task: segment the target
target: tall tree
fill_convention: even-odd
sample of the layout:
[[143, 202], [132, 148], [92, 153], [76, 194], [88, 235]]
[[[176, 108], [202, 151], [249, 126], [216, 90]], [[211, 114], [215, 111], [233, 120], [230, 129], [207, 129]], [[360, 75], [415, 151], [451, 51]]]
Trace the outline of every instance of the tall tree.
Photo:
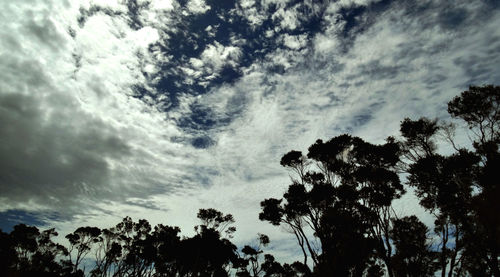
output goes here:
[[434, 276], [434, 272], [436, 271], [435, 254], [432, 250], [432, 247], [427, 236], [428, 230], [427, 226], [420, 221], [416, 216], [409, 216], [398, 219], [393, 219], [393, 226], [391, 232], [391, 237], [395, 247], [396, 251], [392, 258], [395, 276], [402, 277], [413, 277]]
[[280, 163], [297, 174], [282, 199], [266, 199], [261, 203], [262, 209], [259, 218], [275, 225], [282, 224], [290, 228], [297, 239], [303, 253], [305, 266], [310, 256], [315, 270], [319, 274], [333, 274], [361, 276], [374, 261], [376, 256], [383, 259], [390, 275], [392, 276], [391, 261], [392, 250], [389, 235], [392, 214], [391, 203], [404, 193], [404, 189], [395, 170], [399, 157], [399, 145], [390, 137], [385, 144], [375, 145], [364, 141], [360, 138], [347, 135], [342, 135], [325, 142], [319, 140], [310, 147], [306, 158], [300, 151], [292, 151], [284, 155]]
[[500, 86], [487, 85], [482, 87], [472, 86], [448, 103], [448, 111], [451, 115], [464, 121], [472, 134], [475, 153], [480, 157], [479, 166], [479, 171], [474, 181], [474, 187], [478, 192], [473, 194], [472, 205], [472, 215], [475, 220], [471, 230], [467, 235], [468, 239], [474, 237], [483, 238], [484, 251], [481, 251], [482, 257], [486, 260], [491, 274], [495, 276], [500, 276], [499, 260], [500, 248], [500, 218], [497, 213], [500, 209], [500, 204], [498, 200], [500, 196], [500, 171], [500, 154], [499, 150], [500, 138]]
[[63, 246], [51, 240], [58, 235], [53, 228], [40, 232], [37, 227], [20, 224], [14, 227], [9, 235], [0, 231], [0, 272], [2, 276], [82, 276], [83, 272], [72, 273], [73, 268], [59, 261], [69, 254], [67, 249]]
[[226, 238], [222, 237], [222, 232], [229, 238], [236, 229], [234, 226], [230, 226], [234, 221], [232, 214], [224, 214], [214, 209], [200, 209], [198, 216], [202, 224], [195, 227], [197, 234], [190, 238], [186, 238], [181, 241], [178, 249], [177, 260], [180, 276], [228, 276], [233, 266], [237, 263], [238, 257], [236, 252], [237, 247]]
[[[88, 227], [80, 227], [76, 229], [73, 233], [66, 235], [66, 237], [70, 243], [69, 255], [70, 259], [70, 263], [72, 263], [74, 267], [74, 272], [79, 271], [78, 267], [82, 261], [87, 255], [91, 251], [93, 244], [98, 242], [101, 232], [100, 228], [87, 226]], [[75, 252], [75, 256], [73, 260], [73, 252]]]
[[[500, 219], [496, 213], [500, 208], [497, 200], [500, 195], [498, 182], [499, 178], [500, 158], [498, 148], [500, 141], [499, 127], [500, 123], [500, 87], [489, 85], [481, 87], [472, 86], [448, 103], [448, 111], [452, 117], [462, 121], [469, 129], [468, 135], [472, 141], [472, 149], [460, 147], [454, 142], [453, 133], [454, 125], [441, 123], [424, 118], [414, 121], [406, 118], [401, 125], [401, 132], [404, 138], [402, 144], [407, 161], [408, 183], [416, 189], [421, 205], [435, 215], [435, 229], [440, 238], [440, 260], [442, 276], [459, 276], [466, 271], [473, 275], [489, 275], [500, 276], [498, 264], [500, 240]], [[455, 152], [448, 155], [440, 154], [436, 146], [439, 138], [445, 138]]]

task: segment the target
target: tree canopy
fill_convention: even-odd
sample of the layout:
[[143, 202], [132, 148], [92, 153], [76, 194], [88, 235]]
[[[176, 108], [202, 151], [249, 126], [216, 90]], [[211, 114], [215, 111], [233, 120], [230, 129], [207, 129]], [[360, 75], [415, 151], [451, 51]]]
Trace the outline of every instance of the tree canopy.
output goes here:
[[[23, 224], [16, 225], [10, 233], [0, 232], [0, 276], [240, 276], [397, 276], [500, 276], [499, 263], [500, 241], [500, 185], [500, 130], [500, 87], [491, 85], [473, 86], [448, 102], [448, 111], [454, 121], [447, 122], [423, 117], [418, 119], [404, 118], [400, 124], [400, 136], [387, 138], [383, 144], [374, 144], [348, 134], [336, 136], [326, 141], [319, 139], [309, 147], [306, 154], [294, 149], [283, 155], [279, 164], [292, 172], [290, 183], [281, 198], [269, 198], [262, 201], [258, 218], [273, 225], [285, 227], [296, 239], [301, 259], [290, 264], [283, 264], [266, 250], [271, 240], [267, 235], [258, 233], [254, 242], [238, 247], [230, 241], [236, 231], [234, 217], [212, 208], [198, 210], [197, 218], [201, 221], [192, 237], [181, 236], [181, 228], [160, 224], [154, 227], [145, 219], [134, 221], [128, 216], [112, 228], [80, 227], [65, 236], [68, 242], [66, 247], [53, 241], [58, 234], [54, 229], [43, 230]], [[434, 226], [427, 226], [414, 215], [397, 213], [393, 206], [395, 200], [399, 199], [410, 189], [415, 192], [420, 204], [434, 218]], [[461, 126], [471, 141], [471, 147], [460, 146], [456, 141], [454, 133]]]

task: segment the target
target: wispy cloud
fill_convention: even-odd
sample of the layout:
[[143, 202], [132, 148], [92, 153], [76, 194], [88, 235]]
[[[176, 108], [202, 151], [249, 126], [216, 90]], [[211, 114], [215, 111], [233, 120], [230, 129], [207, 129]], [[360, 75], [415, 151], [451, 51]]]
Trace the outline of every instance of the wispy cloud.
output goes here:
[[[0, 122], [0, 188], [1, 210], [58, 211], [61, 218], [46, 217], [47, 224], [54, 225], [64, 232], [81, 225], [111, 226], [124, 215], [180, 226], [188, 233], [196, 223], [195, 214], [199, 208], [213, 207], [235, 215], [239, 230], [235, 238], [238, 243], [250, 242], [258, 232], [268, 233], [275, 242], [273, 251], [284, 254], [294, 245], [293, 238], [280, 229], [258, 221], [259, 202], [265, 198], [281, 196], [289, 182], [288, 172], [279, 166], [280, 156], [292, 149], [305, 151], [317, 138], [328, 138], [346, 132], [380, 143], [387, 135], [396, 135], [400, 120], [407, 116], [446, 117], [445, 102], [471, 84], [500, 83], [500, 30], [500, 10], [492, 1], [460, 1], [451, 5], [438, 1], [415, 2], [411, 1], [337, 1], [332, 3], [267, 1], [241, 1], [224, 12], [216, 4], [190, 0], [186, 6], [173, 1], [137, 1], [138, 7], [122, 1], [72, 1], [65, 5], [59, 1], [47, 1], [34, 4], [8, 3], [0, 12]], [[408, 212], [416, 211], [416, 201], [409, 196], [401, 206]], [[216, 18], [204, 25], [195, 20], [207, 15]], [[228, 67], [233, 77], [226, 81]]]
[[[159, 38], [156, 30], [148, 26], [134, 31], [126, 22], [127, 17], [116, 17], [101, 13], [89, 17], [81, 27], [70, 32], [69, 27], [76, 23], [79, 5], [67, 6], [49, 3], [36, 5], [7, 6], [2, 16], [9, 22], [16, 20], [17, 24], [7, 24], [3, 29], [7, 39], [2, 41], [2, 121], [7, 128], [2, 129], [2, 195], [2, 209], [16, 209], [63, 208], [70, 213], [91, 207], [86, 205], [106, 199], [123, 199], [129, 195], [142, 197], [163, 191], [172, 191], [183, 183], [182, 170], [191, 162], [183, 145], [172, 141], [172, 137], [180, 135], [178, 128], [153, 106], [132, 97], [134, 85], [139, 84], [147, 85], [147, 80], [141, 72], [152, 60], [146, 48]], [[171, 185], [165, 183], [164, 174], [169, 176]]]

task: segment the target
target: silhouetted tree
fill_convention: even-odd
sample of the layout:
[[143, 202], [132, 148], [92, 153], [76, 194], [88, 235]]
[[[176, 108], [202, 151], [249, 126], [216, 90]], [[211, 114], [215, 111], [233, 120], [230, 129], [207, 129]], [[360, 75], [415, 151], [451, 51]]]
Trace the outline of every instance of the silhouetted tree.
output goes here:
[[[67, 235], [66, 237], [70, 243], [69, 255], [70, 261], [74, 266], [74, 272], [78, 272], [78, 266], [91, 250], [93, 244], [99, 241], [99, 236], [101, 232], [100, 228], [94, 227], [80, 227], [72, 233]], [[72, 253], [75, 252], [75, 257], [73, 260]]]
[[[500, 140], [499, 130], [500, 118], [500, 87], [491, 85], [480, 87], [471, 87], [448, 103], [448, 112], [454, 117], [464, 121], [469, 130], [468, 134], [472, 141], [473, 149], [459, 148], [453, 138], [454, 125], [441, 123], [424, 118], [414, 121], [406, 118], [401, 125], [401, 133], [405, 139], [402, 144], [408, 162], [407, 171], [410, 175], [408, 179], [410, 185], [415, 187], [421, 205], [435, 215], [435, 231], [440, 237], [440, 263], [442, 276], [460, 275], [466, 272], [474, 276], [500, 275], [498, 260], [500, 241], [500, 220], [497, 213], [500, 207], [497, 200], [500, 195], [498, 183], [500, 163], [498, 147]], [[442, 155], [437, 152], [437, 142], [440, 137], [445, 139], [456, 152], [449, 155]]]
[[[361, 276], [370, 265], [374, 263], [375, 253], [384, 260], [391, 276], [391, 245], [389, 236], [392, 201], [400, 197], [405, 191], [394, 168], [399, 160], [399, 146], [391, 137], [382, 145], [370, 144], [357, 137], [342, 135], [325, 142], [319, 140], [310, 147], [306, 158], [298, 151], [292, 151], [284, 155], [280, 164], [291, 169], [298, 175], [281, 199], [266, 199], [261, 203], [262, 209], [259, 218], [275, 225], [283, 224], [291, 229], [301, 248], [304, 258], [304, 265], [307, 265], [308, 257], [311, 257], [316, 273], [322, 275], [332, 274]], [[315, 239], [319, 240], [319, 249], [315, 247]]]
[[256, 246], [245, 245], [242, 249], [241, 252], [243, 256], [240, 258], [238, 266], [237, 264], [238, 270], [236, 276], [242, 277], [243, 276], [251, 276], [255, 277], [263, 275], [266, 276], [279, 276], [282, 272], [282, 268], [280, 264], [276, 262], [274, 256], [267, 254], [264, 255], [264, 261], [261, 260], [261, 254], [263, 254], [262, 248], [268, 245], [270, 241], [268, 236], [263, 234], [258, 234], [258, 242]]
[[[472, 147], [460, 147], [454, 140], [455, 125], [425, 118], [416, 120], [404, 119], [401, 123], [401, 142], [389, 137], [384, 144], [376, 145], [348, 135], [341, 135], [326, 141], [318, 140], [310, 146], [306, 156], [299, 151], [290, 151], [282, 157], [280, 164], [294, 172], [291, 183], [281, 199], [270, 198], [261, 202], [260, 219], [286, 228], [296, 237], [304, 260], [282, 265], [272, 255], [264, 253], [263, 249], [269, 242], [269, 237], [259, 234], [257, 243], [243, 246], [240, 252], [230, 240], [236, 230], [233, 216], [214, 209], [200, 209], [197, 216], [201, 223], [195, 227], [196, 234], [191, 237], [181, 237], [179, 228], [159, 224], [153, 228], [147, 220], [142, 219], [135, 222], [128, 216], [112, 228], [81, 227], [66, 236], [69, 242], [69, 250], [52, 240], [59, 234], [53, 229], [42, 231], [35, 227], [19, 224], [8, 234], [0, 231], [0, 276], [7, 276], [169, 276], [182, 277], [271, 276], [278, 277], [307, 276], [433, 276], [439, 269], [441, 276], [499, 276], [500, 226], [500, 189], [499, 185], [500, 175], [500, 86], [471, 87], [448, 103], [448, 113], [467, 127]], [[397, 217], [391, 206], [405, 191], [397, 173], [407, 173], [407, 184], [413, 187], [422, 207], [433, 215], [436, 244], [428, 237], [429, 229], [415, 216]], [[448, 151], [443, 151], [438, 147], [448, 143]]]
[[17, 254], [14, 245], [13, 241], [10, 236], [10, 235], [0, 230], [0, 276], [11, 276], [13, 271], [17, 270], [17, 267], [13, 268], [17, 262]]
[[179, 270], [177, 263], [178, 255], [181, 245], [180, 243], [181, 241], [179, 234], [181, 230], [177, 227], [166, 226], [159, 224], [154, 228], [153, 237], [154, 245], [156, 249], [157, 254], [154, 261], [156, 276], [174, 276]]
[[1, 264], [0, 273], [4, 276], [79, 276], [71, 274], [72, 268], [68, 268], [62, 263], [60, 263], [60, 259], [68, 254], [67, 249], [61, 245], [52, 241], [53, 237], [58, 236], [54, 229], [50, 229], [40, 232], [37, 227], [20, 224], [14, 227], [10, 234], [0, 232], [0, 254]]
[[91, 272], [91, 276], [107, 276], [112, 275], [111, 273], [112, 269], [116, 269], [120, 268], [118, 263], [122, 256], [122, 247], [118, 240], [119, 235], [114, 228], [109, 229], [104, 229], [102, 230], [98, 241], [95, 245], [94, 259], [95, 261], [95, 268]]
[[398, 219], [393, 219], [393, 226], [391, 232], [391, 237], [396, 249], [396, 254], [392, 257], [395, 276], [434, 276], [434, 272], [436, 271], [435, 260], [435, 253], [430, 249], [432, 248], [427, 238], [428, 228], [415, 216], [408, 216]]
[[230, 214], [224, 215], [219, 211], [212, 208], [207, 209], [200, 209], [197, 215], [197, 217], [201, 220], [202, 224], [195, 227], [195, 230], [198, 231], [198, 228], [203, 229], [212, 229], [220, 233], [224, 232], [227, 237], [231, 237], [236, 230], [235, 226], [229, 226], [234, 223], [234, 217]]

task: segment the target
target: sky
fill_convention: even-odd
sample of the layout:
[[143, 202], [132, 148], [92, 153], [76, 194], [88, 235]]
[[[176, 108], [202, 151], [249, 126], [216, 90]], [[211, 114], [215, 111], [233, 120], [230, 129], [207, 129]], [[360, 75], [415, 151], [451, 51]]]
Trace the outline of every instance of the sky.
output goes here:
[[[126, 216], [180, 227], [187, 236], [193, 234], [198, 208], [214, 208], [234, 215], [237, 229], [233, 242], [240, 246], [255, 241], [258, 232], [268, 234], [271, 240], [270, 251], [283, 261], [295, 260], [297, 244], [286, 230], [258, 220], [259, 203], [266, 198], [281, 196], [290, 183], [289, 172], [279, 165], [280, 157], [292, 149], [304, 151], [318, 138], [327, 139], [346, 132], [374, 143], [382, 143], [387, 136], [397, 136], [401, 119], [425, 116], [447, 120], [446, 103], [471, 85], [500, 84], [500, 2], [492, 0], [420, 1], [352, 0], [329, 1], [255, 0], [228, 1], [216, 0], [31, 0], [14, 1], [0, 0], [0, 229], [7, 230], [19, 222], [45, 227], [56, 227], [60, 234], [66, 234], [81, 226], [112, 227]], [[428, 223], [432, 221], [418, 206], [418, 202], [411, 193], [395, 204], [399, 213], [415, 213]]]

